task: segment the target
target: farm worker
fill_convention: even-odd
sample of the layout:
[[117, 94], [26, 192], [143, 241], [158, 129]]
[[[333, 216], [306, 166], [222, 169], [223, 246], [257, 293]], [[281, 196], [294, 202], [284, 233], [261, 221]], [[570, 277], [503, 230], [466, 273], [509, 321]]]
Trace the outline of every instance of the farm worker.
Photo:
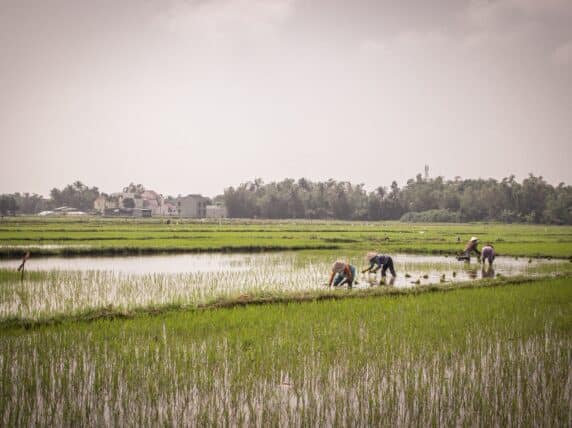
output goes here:
[[495, 252], [494, 248], [492, 244], [488, 244], [482, 248], [481, 256], [483, 265], [488, 259], [489, 265], [490, 266], [492, 267], [494, 259], [495, 259]]
[[333, 286], [339, 286], [343, 285], [347, 283], [349, 288], [351, 288], [355, 279], [356, 275], [356, 270], [355, 266], [349, 264], [343, 261], [337, 260], [332, 266], [332, 272], [328, 284], [330, 288], [333, 282]]
[[386, 271], [389, 269], [393, 277], [397, 276], [396, 275], [392, 258], [390, 256], [384, 255], [374, 252], [367, 252], [366, 259], [371, 265], [366, 269], [361, 272], [364, 273], [369, 271], [375, 274], [381, 267], [382, 272], [381, 274], [382, 278], [386, 276]]
[[466, 246], [460, 258], [470, 260], [470, 256], [472, 252], [476, 253], [478, 257], [479, 262], [480, 260], [481, 252], [477, 249], [478, 243], [478, 238], [473, 236], [469, 241]]

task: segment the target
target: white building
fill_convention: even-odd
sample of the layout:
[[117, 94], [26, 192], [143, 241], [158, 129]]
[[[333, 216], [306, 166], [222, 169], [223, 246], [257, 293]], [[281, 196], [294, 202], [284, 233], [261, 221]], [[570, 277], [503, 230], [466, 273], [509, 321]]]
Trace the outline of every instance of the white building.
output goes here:
[[226, 218], [227, 216], [227, 210], [225, 206], [223, 205], [207, 205], [206, 208], [206, 217], [209, 218]]
[[158, 215], [163, 216], [177, 216], [178, 214], [178, 209], [176, 204], [173, 204], [169, 202], [164, 202], [159, 208], [160, 210]]
[[196, 194], [192, 194], [187, 196], [177, 198], [177, 208], [179, 217], [196, 218], [202, 218], [206, 217], [206, 208], [208, 199], [200, 195]]
[[103, 213], [106, 207], [107, 202], [107, 198], [105, 196], [101, 195], [94, 201], [94, 210]]
[[[164, 198], [159, 194], [151, 190], [147, 190], [141, 193], [127, 192], [114, 193], [109, 196], [102, 195], [95, 200], [94, 205], [95, 210], [103, 213], [107, 210], [114, 209], [128, 209], [149, 210], [153, 216], [170, 215], [176, 215], [176, 210], [169, 210], [165, 205]], [[148, 211], [141, 211], [146, 213]]]

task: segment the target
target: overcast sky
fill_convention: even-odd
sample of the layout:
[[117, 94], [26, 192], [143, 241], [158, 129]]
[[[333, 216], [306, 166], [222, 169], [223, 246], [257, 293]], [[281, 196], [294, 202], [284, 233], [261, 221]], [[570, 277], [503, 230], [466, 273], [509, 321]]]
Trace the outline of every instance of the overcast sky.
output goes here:
[[117, 191], [132, 181], [166, 194], [202, 193], [212, 197], [228, 187], [261, 176], [265, 181], [304, 177], [315, 180], [337, 179], [366, 184], [368, 189], [413, 177], [428, 163], [431, 176], [501, 178], [512, 173], [520, 179], [532, 172], [554, 183], [572, 181], [572, 0], [403, 0], [399, 1], [347, 0], [0, 0], [0, 193], [26, 191], [49, 195], [49, 190], [78, 180], [107, 192]]

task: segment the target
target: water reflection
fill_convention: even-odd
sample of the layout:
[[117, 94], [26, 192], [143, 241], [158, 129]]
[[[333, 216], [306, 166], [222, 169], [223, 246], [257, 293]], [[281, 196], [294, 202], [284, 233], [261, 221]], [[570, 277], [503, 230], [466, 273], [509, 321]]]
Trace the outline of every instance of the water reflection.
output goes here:
[[365, 281], [370, 287], [379, 286], [377, 285], [384, 286], [392, 286], [394, 285], [396, 281], [396, 277], [391, 276], [387, 277], [382, 277], [379, 281], [376, 276], [377, 275], [370, 274], [366, 276]]
[[464, 270], [470, 279], [476, 279], [478, 276], [478, 267], [474, 266], [472, 266], [467, 262], [464, 267]]
[[[304, 253], [286, 252], [246, 254], [234, 253], [167, 255], [124, 257], [88, 257], [66, 258], [60, 257], [36, 258], [32, 257], [26, 265], [26, 270], [109, 271], [119, 274], [152, 275], [167, 274], [205, 274], [205, 282], [212, 281], [227, 283], [243, 282], [257, 284], [281, 283], [283, 287], [288, 287], [292, 284], [304, 284], [305, 287], [312, 288], [324, 283], [330, 273], [332, 260], [343, 258], [358, 265], [362, 262], [362, 255], [348, 255], [330, 251]], [[494, 278], [498, 273], [504, 276], [525, 275], [530, 268], [551, 262], [544, 260], [517, 260], [511, 257], [499, 257], [495, 259], [495, 269], [476, 263], [466, 263], [457, 261], [454, 257], [427, 255], [393, 254], [397, 277], [387, 276], [382, 282], [379, 274], [361, 274], [357, 279], [356, 288], [379, 286], [411, 287], [417, 285], [445, 283], [482, 278]], [[0, 269], [16, 269], [20, 262], [19, 260], [0, 260]]]
[[396, 277], [392, 276], [391, 276], [388, 281], [387, 278], [385, 281], [385, 285], [392, 286], [395, 284]]
[[490, 266], [487, 268], [483, 265], [481, 272], [482, 279], [483, 278], [494, 278], [495, 276], [495, 269]]

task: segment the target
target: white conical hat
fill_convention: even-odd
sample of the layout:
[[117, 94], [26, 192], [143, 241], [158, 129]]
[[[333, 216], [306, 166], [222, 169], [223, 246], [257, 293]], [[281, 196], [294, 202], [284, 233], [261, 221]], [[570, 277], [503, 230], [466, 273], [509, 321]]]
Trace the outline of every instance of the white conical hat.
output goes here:
[[474, 241], [478, 241], [478, 238], [474, 236], [472, 237], [471, 237], [470, 241], [473, 242]]
[[338, 260], [332, 266], [332, 270], [335, 272], [343, 272], [344, 269], [346, 264], [344, 261]]

